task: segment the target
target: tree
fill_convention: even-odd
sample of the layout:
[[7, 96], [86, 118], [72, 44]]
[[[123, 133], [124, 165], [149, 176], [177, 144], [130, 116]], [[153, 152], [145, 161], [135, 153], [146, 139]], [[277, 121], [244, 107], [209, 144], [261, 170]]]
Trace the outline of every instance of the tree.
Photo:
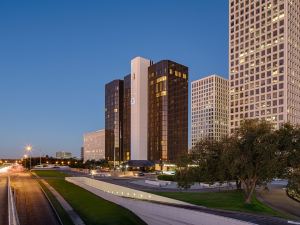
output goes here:
[[[257, 185], [268, 182], [282, 172], [284, 165], [278, 167], [285, 155], [280, 153], [278, 146], [278, 134], [273, 131], [271, 124], [265, 121], [251, 120], [245, 120], [237, 131], [229, 137], [227, 137], [220, 141], [206, 139], [199, 142], [192, 150], [192, 157], [194, 161], [198, 163], [197, 172], [191, 170], [194, 174], [198, 173], [197, 181], [199, 182], [203, 181], [212, 183], [217, 181], [220, 182], [224, 182], [230, 180], [236, 180], [238, 185], [240, 183], [245, 194], [245, 202], [249, 204], [251, 202], [253, 194]], [[184, 180], [186, 178], [180, 178]]]
[[241, 181], [245, 195], [245, 202], [249, 204], [251, 203], [252, 196], [257, 184], [259, 184], [268, 182], [278, 175], [280, 167], [277, 166], [282, 156], [278, 150], [276, 134], [272, 130], [271, 124], [265, 121], [251, 120], [245, 120], [240, 127], [232, 137], [233, 143], [232, 148], [226, 151], [232, 163], [228, 165], [231, 174], [237, 174], [240, 181]]
[[292, 197], [296, 199], [300, 200], [300, 170], [297, 170], [293, 172], [289, 178], [288, 187], [287, 185], [288, 190], [287, 190], [290, 194], [290, 196], [292, 192]]
[[177, 182], [177, 186], [186, 190], [187, 189], [189, 189], [194, 182], [193, 178], [193, 174], [191, 170], [188, 165], [192, 162], [191, 159], [192, 158], [188, 155], [182, 155], [177, 162], [177, 170], [175, 174], [174, 180]]
[[196, 182], [206, 182], [211, 184], [215, 182], [215, 181], [224, 182], [232, 179], [231, 175], [228, 170], [226, 166], [229, 162], [226, 160], [228, 160], [223, 153], [226, 149], [225, 145], [228, 145], [227, 139], [222, 142], [217, 141], [209, 139], [203, 139], [196, 144], [193, 148], [189, 156], [183, 157], [177, 163], [178, 168], [176, 173], [175, 180], [177, 181], [178, 187], [186, 189]]
[[293, 193], [294, 198], [300, 198], [300, 130], [299, 126], [295, 127], [288, 123], [283, 126], [276, 132], [278, 140], [278, 147], [282, 156], [282, 160], [281, 161], [280, 166], [284, 168], [283, 171], [284, 171], [283, 175], [285, 175], [289, 180], [287, 188], [289, 193]]
[[[240, 183], [245, 195], [245, 201], [247, 204], [251, 203], [252, 197], [255, 190], [256, 186], [267, 183], [276, 177], [286, 176], [290, 177], [290, 182], [295, 187], [298, 180], [300, 165], [300, 128], [289, 124], [285, 124], [279, 129], [275, 131], [269, 122], [262, 120], [252, 120], [244, 120], [239, 129], [229, 137], [226, 137], [219, 141], [208, 139], [200, 140], [193, 148], [187, 160], [185, 159], [177, 171], [178, 175], [176, 177], [179, 187], [188, 188], [195, 182], [206, 182], [210, 183], [219, 182], [223, 182], [231, 180], [236, 180], [238, 187]], [[188, 163], [197, 165], [197, 167], [188, 168]]]

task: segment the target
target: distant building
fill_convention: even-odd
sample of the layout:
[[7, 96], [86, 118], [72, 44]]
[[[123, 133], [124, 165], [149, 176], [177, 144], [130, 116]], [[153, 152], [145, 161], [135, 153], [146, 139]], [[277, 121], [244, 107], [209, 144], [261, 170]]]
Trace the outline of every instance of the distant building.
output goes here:
[[82, 161], [84, 157], [84, 147], [81, 147], [81, 151], [80, 158]]
[[123, 151], [122, 133], [123, 125], [123, 98], [124, 80], [113, 80], [113, 81], [105, 85], [105, 156], [108, 161], [118, 162], [122, 161]]
[[217, 75], [213, 75], [191, 82], [191, 128], [192, 148], [200, 140], [205, 138], [219, 140], [228, 134], [229, 106], [229, 93], [228, 80]]
[[[188, 153], [188, 67], [169, 60], [164, 60], [149, 66], [148, 71], [148, 160], [155, 161], [175, 161], [182, 155]], [[141, 122], [147, 121], [146, 119]]]
[[84, 134], [83, 147], [84, 152], [83, 153], [83, 161], [85, 162], [88, 160], [94, 160], [99, 161], [97, 160], [105, 159], [105, 131], [104, 129], [93, 132], [91, 132]]
[[59, 159], [68, 159], [72, 158], [72, 153], [71, 152], [59, 151], [60, 152], [56, 152], [56, 158]]

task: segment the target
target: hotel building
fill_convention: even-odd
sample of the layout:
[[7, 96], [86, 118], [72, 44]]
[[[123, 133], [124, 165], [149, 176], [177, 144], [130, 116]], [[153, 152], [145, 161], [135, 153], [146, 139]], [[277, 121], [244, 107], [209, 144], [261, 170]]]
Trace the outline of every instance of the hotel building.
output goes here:
[[123, 94], [124, 82], [121, 80], [115, 80], [105, 85], [105, 156], [108, 161], [118, 162], [122, 161], [123, 151], [122, 145], [123, 145], [122, 141], [123, 117]]
[[229, 106], [229, 97], [228, 80], [220, 76], [216, 75], [211, 75], [206, 77], [192, 82], [191, 85], [191, 131], [192, 147], [194, 147], [197, 143], [199, 141], [206, 138], [210, 139], [219, 140], [228, 134]]
[[232, 132], [240, 126], [241, 122], [245, 119], [255, 118], [264, 119], [273, 123], [276, 129], [285, 122], [290, 122], [293, 124], [299, 124], [300, 120], [300, 9], [300, 0], [262, 0], [258, 1], [250, 0], [229, 0], [229, 64], [230, 96], [230, 131]]
[[126, 161], [130, 160], [130, 153], [131, 133], [131, 76], [130, 74], [124, 77], [124, 91], [123, 98], [124, 96], [123, 105], [123, 135], [122, 133], [123, 139], [123, 155], [122, 160], [124, 161]]
[[148, 122], [147, 124], [148, 118], [148, 67], [153, 63], [149, 60], [141, 57], [135, 57], [131, 62], [131, 106], [130, 111], [131, 117], [131, 122], [130, 133], [131, 137], [130, 160], [147, 160], [148, 158], [147, 154]]
[[85, 162], [88, 160], [94, 160], [99, 161], [97, 160], [105, 159], [105, 130], [103, 129], [104, 130], [99, 130], [97, 131], [84, 134], [83, 141], [83, 161]]
[[[188, 67], [169, 60], [164, 60], [150, 66], [148, 69], [148, 160], [155, 161], [173, 161], [178, 159], [182, 155], [187, 153], [188, 149]], [[143, 124], [147, 120], [143, 120]]]

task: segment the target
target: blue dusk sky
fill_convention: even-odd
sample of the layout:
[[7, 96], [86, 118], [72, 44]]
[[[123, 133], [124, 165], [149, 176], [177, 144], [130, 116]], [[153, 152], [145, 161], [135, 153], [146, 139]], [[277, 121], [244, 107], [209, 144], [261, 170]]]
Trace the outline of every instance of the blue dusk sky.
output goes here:
[[189, 67], [190, 81], [215, 73], [228, 77], [228, 0], [153, 0], [149, 1], [141, 0], [34, 0], [0, 0], [0, 158], [13, 157], [21, 157], [24, 153], [24, 146], [31, 143], [34, 148], [33, 154], [40, 155], [39, 150], [44, 154], [54, 155], [57, 150], [71, 151], [74, 155], [79, 156], [83, 133], [104, 128], [104, 85], [111, 80], [121, 78], [130, 72], [130, 60], [138, 55], [156, 61], [170, 59]]

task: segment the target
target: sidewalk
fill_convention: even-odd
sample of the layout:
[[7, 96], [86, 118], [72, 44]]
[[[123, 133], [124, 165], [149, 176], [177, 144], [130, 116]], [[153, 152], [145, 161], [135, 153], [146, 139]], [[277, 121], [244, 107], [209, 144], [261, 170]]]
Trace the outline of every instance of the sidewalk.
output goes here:
[[284, 185], [276, 184], [270, 184], [272, 185], [268, 185], [269, 191], [263, 190], [259, 190], [259, 196], [258, 194], [259, 199], [277, 210], [287, 214], [292, 215], [296, 219], [300, 220], [300, 203], [288, 197], [284, 188], [285, 187]]

